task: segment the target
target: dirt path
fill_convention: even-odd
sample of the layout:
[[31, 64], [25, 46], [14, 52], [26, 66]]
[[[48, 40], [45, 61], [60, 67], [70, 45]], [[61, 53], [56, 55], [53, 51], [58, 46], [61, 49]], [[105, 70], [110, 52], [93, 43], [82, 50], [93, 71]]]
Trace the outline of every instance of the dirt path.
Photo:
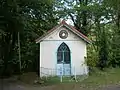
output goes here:
[[17, 82], [13, 80], [9, 80], [5, 79], [6, 80], [0, 80], [0, 90], [24, 90], [24, 86], [21, 85], [17, 83]]
[[0, 80], [0, 90], [120, 90], [120, 86], [118, 85], [111, 85], [103, 88], [93, 89], [88, 88], [88, 89], [81, 88], [79, 84], [62, 84], [50, 86], [41, 87], [39, 86], [34, 87], [36, 86], [31, 86], [22, 84], [15, 81], [7, 80]]
[[100, 90], [120, 90], [120, 85], [112, 85], [105, 87]]

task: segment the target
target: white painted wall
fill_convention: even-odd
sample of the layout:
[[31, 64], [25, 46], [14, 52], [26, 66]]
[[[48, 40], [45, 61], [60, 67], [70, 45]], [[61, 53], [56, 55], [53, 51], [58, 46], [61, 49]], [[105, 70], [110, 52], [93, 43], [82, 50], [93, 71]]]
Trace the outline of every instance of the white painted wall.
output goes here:
[[[44, 38], [45, 39], [41, 41], [40, 44], [40, 67], [55, 69], [58, 67], [56, 67], [57, 63], [57, 53], [56, 53], [58, 48], [61, 44], [61, 43], [65, 42], [67, 44], [71, 51], [71, 65], [74, 71], [74, 66], [75, 68], [76, 74], [79, 75], [87, 73], [87, 69], [85, 72], [85, 68], [88, 66], [84, 65], [82, 67], [82, 65], [84, 62], [84, 57], [86, 57], [86, 42], [84, 41], [76, 35], [69, 30], [65, 29], [68, 31], [68, 37], [66, 39], [62, 39], [59, 37], [59, 33], [61, 29], [62, 30], [66, 28], [61, 27], [56, 30], [55, 31], [55, 32], [48, 36]], [[47, 74], [51, 72], [48, 71], [48, 69], [41, 69], [41, 71]], [[52, 73], [55, 75], [56, 75], [56, 71], [54, 69]], [[72, 72], [74, 73], [73, 70]], [[43, 75], [42, 73], [41, 75]]]

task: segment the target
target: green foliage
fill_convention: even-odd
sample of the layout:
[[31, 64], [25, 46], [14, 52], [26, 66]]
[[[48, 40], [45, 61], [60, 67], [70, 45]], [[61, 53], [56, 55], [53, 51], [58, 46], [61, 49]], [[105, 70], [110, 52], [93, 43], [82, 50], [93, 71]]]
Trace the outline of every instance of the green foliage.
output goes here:
[[57, 24], [58, 20], [62, 18], [66, 19], [70, 18], [73, 22], [74, 26], [81, 32], [90, 38], [91, 38], [92, 42], [88, 47], [88, 51], [87, 52], [88, 56], [86, 60], [87, 64], [91, 67], [95, 67], [97, 66], [101, 68], [101, 69], [106, 67], [109, 66], [120, 66], [120, 59], [119, 55], [120, 51], [119, 49], [120, 43], [119, 44], [120, 37], [119, 32], [120, 34], [120, 1], [118, 0], [112, 1], [114, 0], [43, 0], [45, 1], [37, 0], [1, 0], [0, 3], [0, 42], [0, 75], [9, 75], [13, 73], [18, 73], [19, 71], [18, 47], [18, 31], [20, 34], [21, 57], [22, 67], [22, 71], [26, 72], [29, 71], [38, 71], [39, 67], [39, 46], [35, 43], [35, 39], [42, 35], [50, 29]]
[[101, 37], [99, 39], [99, 61], [98, 65], [100, 68], [101, 69], [105, 68], [106, 66], [107, 68], [108, 58], [108, 49], [109, 51], [108, 44], [108, 38], [105, 30], [103, 29], [101, 33]]
[[87, 50], [87, 55], [86, 62], [89, 67], [96, 67], [98, 63], [98, 52], [95, 51], [93, 45], [88, 45], [87, 48], [88, 52]]
[[17, 2], [13, 2], [9, 0], [8, 2], [6, 1], [4, 1], [2, 0], [0, 4], [0, 20], [1, 18], [0, 25], [0, 29], [2, 32], [0, 35], [1, 36], [0, 39], [1, 40], [0, 45], [0, 58], [3, 62], [3, 63], [2, 67], [1, 67], [3, 71], [1, 71], [5, 74], [9, 74], [12, 73], [12, 67], [13, 63], [11, 61], [13, 57], [15, 52], [14, 52], [16, 44], [17, 38], [17, 33], [24, 28], [23, 27], [23, 26], [21, 14], [18, 14], [16, 3]]
[[120, 68], [120, 48], [119, 50], [120, 46], [120, 36], [119, 32], [116, 32], [113, 37], [112, 42], [111, 46], [112, 44], [111, 48], [113, 49], [111, 50], [112, 54], [112, 58], [111, 56], [112, 59], [111, 62], [110, 62], [113, 67], [115, 67], [119, 66]]
[[0, 46], [0, 58], [1, 62], [3, 62], [0, 67], [1, 68], [0, 70], [3, 76], [4, 75], [8, 75], [10, 74], [19, 72], [19, 68], [18, 51], [18, 32], [20, 32], [21, 58], [22, 66], [22, 70], [25, 71], [37, 71], [39, 66], [38, 65], [38, 50], [39, 50], [38, 46], [35, 42], [35, 39], [42, 35], [45, 32], [53, 27], [57, 22], [57, 18], [55, 17], [54, 6], [54, 0], [44, 0], [44, 2], [40, 0], [13, 0], [15, 1], [9, 0], [3, 0], [1, 1], [0, 2], [0, 25], [0, 41], [1, 39]]

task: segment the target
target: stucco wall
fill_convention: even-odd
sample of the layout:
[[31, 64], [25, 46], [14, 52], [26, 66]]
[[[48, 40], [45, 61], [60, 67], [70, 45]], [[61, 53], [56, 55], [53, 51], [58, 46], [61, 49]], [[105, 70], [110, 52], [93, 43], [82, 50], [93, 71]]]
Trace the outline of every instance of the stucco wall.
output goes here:
[[[56, 69], [57, 67], [57, 53], [56, 53], [58, 48], [63, 42], [67, 44], [70, 49], [71, 53], [71, 62], [72, 72], [74, 75], [74, 70], [75, 70], [77, 75], [83, 74], [87, 72], [85, 71], [86, 65], [82, 65], [84, 62], [84, 57], [86, 57], [86, 42], [81, 39], [76, 35], [69, 30], [68, 30], [65, 28], [61, 27], [54, 31], [51, 35], [45, 37], [44, 40], [43, 39], [40, 43], [40, 67], [48, 68], [50, 69]], [[68, 37], [65, 39], [63, 39], [59, 38], [59, 31], [64, 29], [65, 29], [66, 29], [68, 33]], [[50, 73], [47, 69], [44, 69], [42, 68], [41, 71], [47, 74]], [[51, 73], [56, 74], [56, 71], [54, 70], [53, 71], [53, 72]]]

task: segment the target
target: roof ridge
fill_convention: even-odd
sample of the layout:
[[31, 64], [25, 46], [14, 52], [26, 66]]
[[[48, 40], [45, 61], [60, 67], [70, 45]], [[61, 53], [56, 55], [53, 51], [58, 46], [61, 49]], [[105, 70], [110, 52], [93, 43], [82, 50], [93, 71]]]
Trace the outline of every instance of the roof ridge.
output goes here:
[[64, 25], [70, 28], [71, 30], [72, 31], [76, 34], [87, 42], [90, 43], [92, 41], [88, 39], [88, 37], [81, 33], [80, 30], [77, 30], [76, 27], [73, 26], [66, 23], [65, 20], [62, 20], [61, 23], [53, 27], [52, 29], [48, 30], [48, 32], [42, 35], [42, 36], [35, 40], [36, 42], [37, 43], [41, 41], [43, 37], [44, 37], [48, 34], [52, 32], [57, 28], [62, 25]]

